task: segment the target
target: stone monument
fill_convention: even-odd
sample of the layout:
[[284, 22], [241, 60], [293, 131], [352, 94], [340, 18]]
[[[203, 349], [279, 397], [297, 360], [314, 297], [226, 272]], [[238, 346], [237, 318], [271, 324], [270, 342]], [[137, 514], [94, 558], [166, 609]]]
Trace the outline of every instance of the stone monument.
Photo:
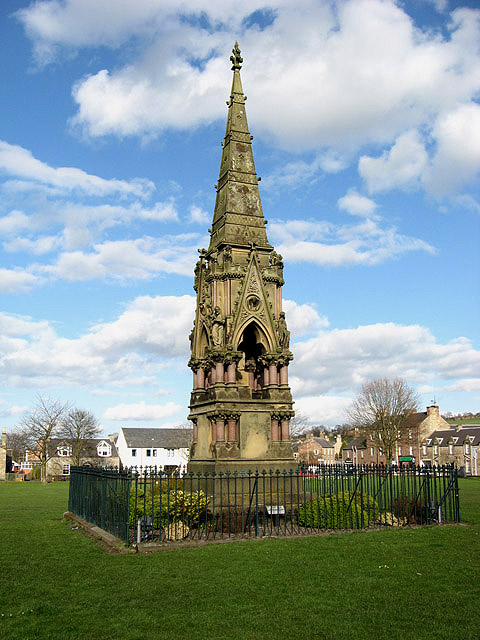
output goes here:
[[288, 383], [288, 366], [293, 357], [289, 347], [290, 334], [282, 308], [283, 260], [268, 241], [253, 157], [251, 137], [248, 129], [240, 71], [243, 60], [236, 42], [231, 58], [233, 79], [220, 167], [215, 206], [208, 250], [201, 249], [194, 273], [194, 287], [197, 297], [194, 325], [190, 335], [191, 355], [189, 366], [193, 372], [193, 390], [191, 394], [189, 419], [193, 422], [193, 440], [188, 468], [189, 472], [286, 471], [296, 469], [289, 434], [289, 422], [293, 415], [291, 392]]

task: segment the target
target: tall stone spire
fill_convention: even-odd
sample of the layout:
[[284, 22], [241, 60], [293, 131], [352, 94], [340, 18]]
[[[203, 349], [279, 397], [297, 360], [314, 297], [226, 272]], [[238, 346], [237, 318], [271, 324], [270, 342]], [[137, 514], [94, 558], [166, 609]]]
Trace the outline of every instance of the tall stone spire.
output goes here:
[[222, 143], [223, 148], [218, 181], [216, 188], [217, 192], [209, 250], [215, 249], [223, 243], [247, 246], [253, 241], [259, 246], [269, 247], [258, 186], [259, 179], [256, 174], [252, 150], [252, 137], [249, 132], [245, 107], [246, 97], [243, 92], [240, 74], [241, 64], [244, 60], [240, 55], [240, 50], [236, 41], [230, 60], [232, 61], [233, 78], [230, 98], [227, 102], [228, 112], [225, 137]]
[[289, 333], [282, 308], [283, 260], [268, 242], [266, 233], [245, 109], [245, 102], [240, 75], [242, 59], [236, 42], [232, 57], [233, 80], [228, 112], [209, 250], [202, 249], [195, 270], [194, 290], [198, 293], [194, 325], [190, 335], [191, 347], [190, 367], [194, 373], [189, 416], [194, 425], [194, 441], [191, 448], [189, 471], [215, 471], [259, 469], [284, 470], [295, 467], [289, 435], [289, 420], [293, 416], [292, 399], [288, 382], [288, 365], [293, 357], [289, 348]]

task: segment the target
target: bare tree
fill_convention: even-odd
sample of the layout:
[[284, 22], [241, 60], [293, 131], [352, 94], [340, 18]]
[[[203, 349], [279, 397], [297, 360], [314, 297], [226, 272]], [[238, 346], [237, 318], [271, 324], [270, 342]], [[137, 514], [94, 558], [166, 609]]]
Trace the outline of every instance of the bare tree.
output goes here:
[[297, 439], [301, 436], [307, 431], [308, 427], [308, 416], [300, 411], [296, 411], [294, 417], [290, 421], [290, 439]]
[[62, 420], [59, 437], [65, 439], [66, 443], [72, 449], [72, 453], [71, 457], [75, 465], [79, 466], [81, 456], [87, 445], [89, 439], [94, 438], [100, 433], [101, 429], [95, 416], [90, 412], [82, 409], [74, 408], [67, 413]]
[[20, 425], [20, 431], [24, 440], [26, 448], [37, 456], [41, 465], [41, 474], [42, 482], [47, 483], [47, 478], [46, 469], [48, 460], [57, 452], [51, 450], [50, 443], [51, 439], [58, 436], [60, 432], [62, 423], [68, 409], [68, 405], [41, 396], [37, 396], [37, 404], [33, 411], [22, 418]]
[[7, 433], [7, 450], [10, 450], [11, 452], [12, 459], [17, 462], [21, 462], [25, 456], [26, 444], [24, 435], [22, 431], [18, 428], [14, 430]]
[[376, 447], [383, 450], [387, 463], [391, 462], [393, 458], [397, 439], [399, 434], [406, 425], [410, 415], [418, 410], [419, 399], [417, 394], [403, 379], [397, 378], [393, 379], [382, 378], [373, 380], [364, 384], [360, 392], [355, 399], [348, 413], [349, 420], [351, 424], [367, 433]]

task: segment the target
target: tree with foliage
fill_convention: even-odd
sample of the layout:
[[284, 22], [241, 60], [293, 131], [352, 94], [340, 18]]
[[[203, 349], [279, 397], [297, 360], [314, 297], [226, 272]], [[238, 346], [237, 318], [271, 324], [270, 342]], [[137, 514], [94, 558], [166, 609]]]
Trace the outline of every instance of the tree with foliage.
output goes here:
[[64, 419], [68, 410], [68, 405], [41, 396], [37, 396], [37, 404], [31, 413], [24, 416], [20, 423], [20, 433], [27, 449], [31, 452], [36, 455], [40, 462], [42, 482], [47, 483], [47, 478], [46, 470], [48, 460], [57, 453], [50, 446], [51, 439], [59, 436]]
[[383, 451], [388, 465], [392, 461], [399, 433], [406, 427], [409, 417], [418, 410], [419, 398], [416, 392], [401, 378], [382, 378], [372, 380], [364, 384], [348, 412], [349, 420], [353, 427], [358, 428], [368, 435], [375, 446]]
[[87, 445], [88, 440], [96, 437], [100, 433], [101, 429], [96, 418], [91, 412], [81, 409], [73, 408], [62, 419], [59, 435], [72, 450], [71, 457], [75, 465], [79, 466], [81, 456]]

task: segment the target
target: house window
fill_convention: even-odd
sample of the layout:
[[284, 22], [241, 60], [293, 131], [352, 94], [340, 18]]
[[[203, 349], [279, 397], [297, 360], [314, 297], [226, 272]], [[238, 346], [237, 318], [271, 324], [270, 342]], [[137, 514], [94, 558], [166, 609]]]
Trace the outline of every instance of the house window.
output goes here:
[[412, 430], [409, 430], [408, 433], [408, 437], [410, 440], [414, 437], [413, 436]]
[[453, 454], [454, 452], [454, 446], [453, 444], [449, 444], [449, 454]]
[[471, 473], [471, 468], [470, 461], [466, 461], [465, 465], [465, 469], [467, 474]]
[[437, 455], [439, 454], [439, 447], [436, 443], [434, 446], [434, 454]]
[[72, 455], [72, 447], [67, 445], [62, 445], [57, 448], [57, 455], [60, 457], [67, 457]]
[[470, 445], [471, 444], [467, 443], [465, 445], [465, 452], [466, 454], [470, 454]]
[[131, 453], [132, 457], [136, 457], [137, 453], [137, 450], [134, 448], [133, 448]]
[[398, 455], [401, 456], [402, 454], [402, 448], [400, 445], [398, 448]]
[[361, 457], [363, 460], [364, 456], [364, 452], [365, 451], [361, 450]]
[[167, 456], [170, 457], [174, 457], [175, 454], [175, 450], [173, 449], [167, 449]]
[[63, 464], [62, 473], [64, 475], [70, 475], [70, 464], [66, 463], [67, 464]]
[[381, 446], [379, 449], [379, 453], [382, 457], [383, 453], [383, 449]]
[[146, 452], [146, 456], [149, 457], [151, 456], [151, 449], [147, 449]]
[[111, 456], [111, 446], [108, 442], [103, 441], [98, 444], [97, 449], [97, 455], [103, 457], [107, 457]]
[[427, 454], [427, 446], [425, 445], [424, 444], [422, 448], [423, 452], [423, 455], [426, 456]]
[[152, 451], [152, 456], [155, 457], [157, 456], [157, 451], [158, 450], [154, 449]]
[[374, 457], [374, 449], [372, 446], [370, 450], [371, 457]]
[[397, 435], [397, 436], [400, 440], [401, 436], [401, 430], [398, 430]]
[[318, 454], [318, 449], [314, 449], [314, 452], [313, 452], [316, 457]]
[[409, 448], [409, 455], [412, 456], [413, 456], [413, 448], [411, 445]]

